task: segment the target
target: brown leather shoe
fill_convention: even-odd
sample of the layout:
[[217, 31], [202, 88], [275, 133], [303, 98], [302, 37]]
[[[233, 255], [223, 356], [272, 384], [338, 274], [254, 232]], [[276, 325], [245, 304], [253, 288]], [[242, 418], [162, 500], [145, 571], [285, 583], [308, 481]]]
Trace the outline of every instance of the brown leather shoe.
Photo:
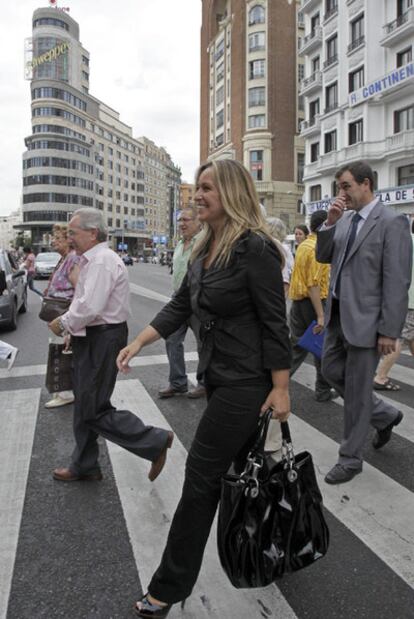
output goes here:
[[158, 391], [158, 397], [161, 398], [169, 398], [178, 395], [182, 395], [187, 393], [187, 388], [183, 388], [177, 389], [170, 385], [166, 388], [162, 389]]
[[164, 467], [166, 461], [167, 453], [167, 449], [171, 447], [173, 440], [174, 436], [173, 432], [169, 431], [167, 441], [165, 446], [156, 460], [152, 462], [150, 470], [148, 474], [148, 479], [152, 482], [158, 477]]
[[206, 391], [204, 386], [202, 385], [198, 385], [198, 386], [191, 390], [187, 392], [187, 398], [192, 399], [196, 399], [207, 396], [206, 395]]
[[75, 481], [102, 481], [103, 477], [101, 472], [91, 473], [93, 474], [79, 475], [74, 473], [68, 468], [64, 467], [62, 468], [58, 468], [53, 471], [53, 477], [55, 480], [62, 481], [70, 482]]

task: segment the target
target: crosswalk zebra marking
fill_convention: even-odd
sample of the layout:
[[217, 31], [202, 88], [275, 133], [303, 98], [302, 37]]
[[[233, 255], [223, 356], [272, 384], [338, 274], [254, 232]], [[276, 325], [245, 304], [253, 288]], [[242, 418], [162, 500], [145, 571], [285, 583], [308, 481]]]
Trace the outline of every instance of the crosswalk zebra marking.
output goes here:
[[41, 390], [37, 388], [17, 391], [3, 391], [1, 395], [2, 401], [7, 403], [0, 412], [0, 561], [0, 619], [5, 619], [10, 591], [23, 507], [34, 436], [37, 419]]
[[[108, 441], [107, 443], [113, 469], [140, 577], [144, 591], [159, 560], [164, 546], [171, 520], [180, 496], [187, 452], [176, 436], [173, 447], [169, 450], [167, 464], [162, 474], [154, 484], [148, 483], [147, 474], [149, 465]], [[235, 590], [229, 583], [219, 564], [216, 546], [215, 527], [214, 523], [206, 550], [200, 575], [192, 596], [187, 602], [184, 613], [187, 618], [232, 619], [239, 617], [260, 617], [263, 606], [272, 609], [273, 615], [285, 619], [295, 619], [296, 615], [276, 586], [256, 590], [253, 597], [250, 591]], [[114, 402], [117, 407], [127, 408], [140, 416], [144, 422], [170, 429], [165, 419], [148, 393], [139, 380], [119, 381], [115, 389]], [[173, 609], [171, 617], [182, 616], [179, 606]]]
[[[6, 369], [0, 369], [0, 379], [7, 379], [28, 377], [45, 375], [47, 365], [31, 365], [29, 366], [25, 366], [15, 367], [9, 371]], [[168, 357], [164, 354], [157, 355], [145, 355], [133, 358], [130, 362], [130, 367], [140, 367], [154, 365], [168, 364]], [[198, 361], [198, 356], [197, 352], [188, 352], [184, 354], [186, 362], [193, 361]]]

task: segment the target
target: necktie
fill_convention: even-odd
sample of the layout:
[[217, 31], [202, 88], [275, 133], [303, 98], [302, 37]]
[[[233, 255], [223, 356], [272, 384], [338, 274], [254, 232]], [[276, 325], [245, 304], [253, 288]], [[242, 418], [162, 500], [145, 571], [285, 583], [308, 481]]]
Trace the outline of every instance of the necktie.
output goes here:
[[335, 289], [335, 297], [339, 298], [340, 291], [341, 275], [342, 269], [345, 261], [355, 240], [357, 232], [358, 225], [361, 219], [364, 219], [357, 213], [355, 213], [352, 219], [348, 239], [344, 253], [342, 258], [337, 276], [336, 284]]

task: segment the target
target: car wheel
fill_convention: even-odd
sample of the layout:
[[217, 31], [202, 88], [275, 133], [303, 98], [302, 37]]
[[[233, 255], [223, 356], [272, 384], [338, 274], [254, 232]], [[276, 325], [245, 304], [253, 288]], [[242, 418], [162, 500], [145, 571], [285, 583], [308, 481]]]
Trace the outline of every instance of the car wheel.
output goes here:
[[12, 314], [10, 321], [8, 325], [9, 330], [13, 330], [12, 331], [17, 329], [17, 304], [15, 303], [13, 303]]
[[20, 307], [19, 312], [21, 314], [23, 314], [27, 312], [27, 288], [26, 286], [23, 294], [22, 303]]

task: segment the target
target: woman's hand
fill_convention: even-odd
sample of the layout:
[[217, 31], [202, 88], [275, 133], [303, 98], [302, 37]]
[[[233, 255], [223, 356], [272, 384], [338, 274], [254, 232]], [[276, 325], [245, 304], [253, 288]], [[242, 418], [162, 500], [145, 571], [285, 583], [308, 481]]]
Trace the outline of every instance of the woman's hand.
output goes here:
[[261, 408], [261, 414], [265, 413], [267, 409], [271, 408], [273, 412], [272, 417], [273, 419], [277, 419], [282, 422], [287, 420], [291, 412], [290, 409], [290, 397], [288, 389], [285, 388], [273, 387]]
[[132, 343], [122, 349], [119, 353], [116, 360], [116, 364], [119, 371], [125, 374], [129, 373], [130, 369], [129, 362], [131, 358], [138, 354], [142, 347], [141, 342], [134, 340]]

